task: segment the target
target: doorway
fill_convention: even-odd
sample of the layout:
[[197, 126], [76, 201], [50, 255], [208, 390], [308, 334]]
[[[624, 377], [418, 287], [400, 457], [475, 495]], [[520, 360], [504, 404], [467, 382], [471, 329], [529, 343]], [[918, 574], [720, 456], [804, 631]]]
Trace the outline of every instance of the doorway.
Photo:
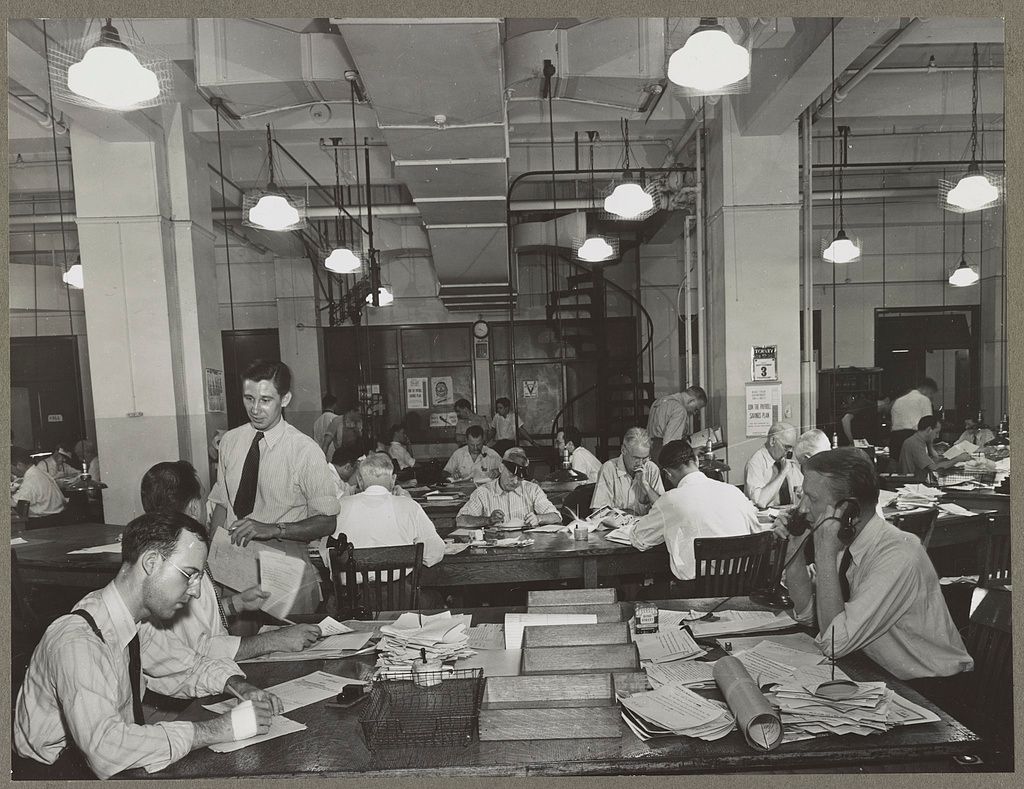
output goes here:
[[10, 339], [11, 359], [11, 433], [17, 445], [34, 452], [52, 450], [58, 441], [66, 441], [72, 445], [86, 435], [77, 336], [45, 336], [41, 337], [15, 337]]
[[242, 400], [241, 384], [238, 376], [255, 360], [280, 361], [279, 333], [277, 329], [222, 331], [222, 344], [225, 373], [225, 393], [228, 423], [230, 429], [248, 422]]

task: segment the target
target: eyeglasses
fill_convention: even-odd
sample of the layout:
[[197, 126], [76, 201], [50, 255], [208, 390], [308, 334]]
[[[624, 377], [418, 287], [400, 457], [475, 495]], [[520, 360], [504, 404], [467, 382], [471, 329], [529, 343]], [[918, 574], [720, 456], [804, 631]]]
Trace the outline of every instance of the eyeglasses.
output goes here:
[[198, 570], [192, 573], [187, 573], [170, 560], [166, 558], [166, 561], [187, 579], [187, 586], [193, 586], [199, 583], [204, 573], [204, 570]]
[[525, 479], [527, 472], [526, 466], [521, 466], [508, 460], [502, 460], [504, 467], [515, 476], [521, 479]]

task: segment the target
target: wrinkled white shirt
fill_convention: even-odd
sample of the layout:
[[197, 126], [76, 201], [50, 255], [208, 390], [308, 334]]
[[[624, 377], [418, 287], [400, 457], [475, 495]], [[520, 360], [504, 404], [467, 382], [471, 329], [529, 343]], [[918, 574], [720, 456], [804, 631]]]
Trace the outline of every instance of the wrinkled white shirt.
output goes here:
[[[621, 456], [605, 462], [600, 468], [591, 503], [591, 509], [595, 510], [605, 506], [612, 506], [634, 514], [643, 515], [649, 511], [651, 505], [645, 499], [642, 503], [637, 496], [638, 483], [634, 482], [632, 476], [626, 472]], [[664, 490], [659, 467], [648, 459], [643, 468], [643, 477], [658, 494], [663, 494]]]
[[371, 485], [364, 492], [341, 498], [335, 537], [343, 533], [355, 548], [384, 547], [420, 543], [424, 544], [423, 565], [430, 567], [444, 558], [444, 543], [433, 524], [420, 505], [413, 498], [393, 495], [383, 486]]

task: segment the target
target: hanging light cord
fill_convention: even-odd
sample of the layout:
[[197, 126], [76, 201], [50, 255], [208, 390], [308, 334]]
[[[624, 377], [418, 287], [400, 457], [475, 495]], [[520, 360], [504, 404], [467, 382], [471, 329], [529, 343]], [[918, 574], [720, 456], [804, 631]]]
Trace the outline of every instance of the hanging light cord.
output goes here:
[[222, 149], [220, 102], [219, 98], [215, 105], [218, 154], [219, 167], [221, 184], [222, 208], [222, 215], [225, 227], [224, 240], [229, 296], [229, 307], [232, 331], [235, 331], [235, 322], [230, 253], [230, 248], [227, 229], [227, 214], [226, 191]]
[[271, 127], [268, 123], [266, 127], [267, 143], [270, 184], [275, 184], [274, 173], [274, 166], [273, 145], [271, 133]]
[[[56, 137], [56, 119], [53, 113], [53, 103], [52, 80], [50, 69], [50, 63], [46, 20], [43, 20], [44, 55], [47, 66], [47, 82], [49, 98], [48, 112], [50, 119], [51, 133], [54, 156], [54, 164], [57, 188], [58, 210], [63, 256], [63, 268], [65, 275], [68, 270], [68, 256], [62, 198], [62, 189]], [[74, 330], [70, 292], [70, 287], [66, 287], [67, 306], [69, 325], [69, 333], [74, 335]]]
[[630, 154], [629, 131], [629, 120], [624, 117], [621, 122], [624, 145], [624, 171], [629, 174], [630, 168]]
[[976, 153], [978, 141], [977, 125], [978, 113], [978, 70], [979, 66], [978, 57], [978, 46], [976, 42], [973, 46], [972, 71], [972, 118], [971, 141], [971, 162], [976, 164]]
[[832, 235], [834, 239], [836, 232], [836, 152], [835, 148], [836, 142], [835, 105], [836, 86], [835, 65], [835, 18], [831, 17], [831, 71], [832, 99], [830, 107], [832, 137], [831, 139], [832, 149]]
[[839, 176], [839, 226], [841, 230], [845, 229], [844, 216], [844, 170], [847, 163], [848, 140], [849, 128], [848, 126], [841, 127], [842, 139], [842, 154], [840, 159]]

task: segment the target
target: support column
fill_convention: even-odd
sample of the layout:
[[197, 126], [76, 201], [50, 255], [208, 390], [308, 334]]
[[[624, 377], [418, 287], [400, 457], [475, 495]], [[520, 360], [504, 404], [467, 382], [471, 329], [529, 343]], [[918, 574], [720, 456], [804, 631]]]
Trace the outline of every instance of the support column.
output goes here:
[[164, 137], [148, 142], [108, 142], [77, 124], [71, 132], [79, 242], [85, 279], [84, 302], [90, 346], [90, 376], [96, 416], [96, 434], [105, 483], [104, 506], [106, 522], [124, 524], [142, 512], [138, 489], [142, 474], [155, 462], [184, 459], [193, 463], [205, 485], [209, 486], [208, 440], [216, 428], [226, 426], [226, 415], [207, 413], [205, 369], [223, 370], [217, 322], [217, 303], [208, 179], [203, 160], [187, 147], [194, 145], [179, 106], [164, 109]]
[[717, 115], [708, 125], [707, 155], [708, 215], [707, 225], [709, 366], [707, 425], [722, 425], [729, 448], [730, 482], [742, 483], [745, 462], [763, 443], [763, 437], [746, 437], [746, 384], [751, 381], [751, 347], [757, 345], [778, 345], [778, 376], [782, 386], [782, 418], [799, 426], [800, 388], [800, 212], [798, 174], [799, 147], [796, 121], [778, 137], [740, 136], [730, 101], [720, 101]]
[[318, 328], [314, 294], [315, 283], [309, 259], [301, 258], [280, 258], [275, 260], [278, 325], [281, 360], [288, 365], [292, 373], [292, 399], [287, 410], [286, 418], [294, 427], [311, 436], [313, 423], [321, 413], [321, 396], [325, 386], [324, 367], [320, 364], [323, 357], [323, 333]]

